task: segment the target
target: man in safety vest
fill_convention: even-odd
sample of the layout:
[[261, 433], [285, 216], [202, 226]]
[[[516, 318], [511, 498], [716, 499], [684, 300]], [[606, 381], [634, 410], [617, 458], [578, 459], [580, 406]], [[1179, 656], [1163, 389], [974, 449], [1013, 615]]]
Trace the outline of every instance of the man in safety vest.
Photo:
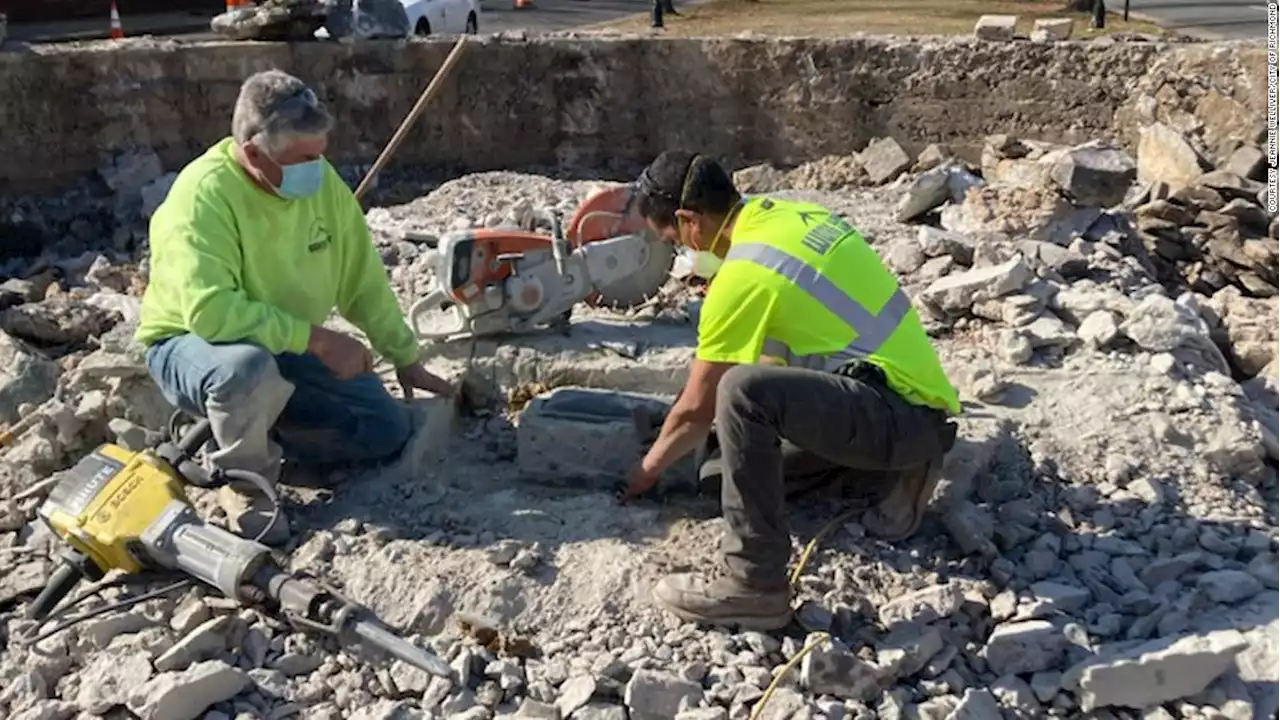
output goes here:
[[722, 462], [722, 508], [726, 523], [722, 572], [708, 579], [694, 574], [669, 575], [654, 588], [655, 601], [684, 620], [762, 629], [782, 628], [791, 618], [787, 568], [791, 546], [786, 517], [782, 440], [831, 465], [893, 478], [888, 495], [862, 519], [869, 532], [894, 541], [915, 533], [939, 475], [942, 457], [955, 442], [955, 426], [947, 419], [960, 411], [957, 396], [909, 299], [874, 251], [847, 221], [820, 205], [768, 197], [742, 198], [725, 169], [708, 156], [666, 151], [647, 168], [638, 182], [642, 212], [658, 233], [694, 254], [694, 273], [712, 280], [699, 316], [697, 353], [686, 383], [651, 450], [631, 474], [624, 499], [644, 493], [655, 484], [660, 473], [704, 442], [714, 424]]

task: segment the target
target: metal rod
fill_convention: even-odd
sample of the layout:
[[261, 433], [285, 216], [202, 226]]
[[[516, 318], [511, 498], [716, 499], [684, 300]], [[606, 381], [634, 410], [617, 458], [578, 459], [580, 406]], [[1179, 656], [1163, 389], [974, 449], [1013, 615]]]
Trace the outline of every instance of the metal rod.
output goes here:
[[459, 39], [415, 104], [409, 112], [361, 182], [353, 194], [359, 201], [369, 188], [377, 174], [385, 165], [406, 137], [409, 129], [424, 110], [427, 104], [439, 91], [443, 84], [443, 79], [447, 77], [460, 58], [468, 37], [464, 34]]
[[1130, 0], [1125, 0], [1123, 14], [1123, 20], [1127, 23], [1129, 20], [1129, 16]]

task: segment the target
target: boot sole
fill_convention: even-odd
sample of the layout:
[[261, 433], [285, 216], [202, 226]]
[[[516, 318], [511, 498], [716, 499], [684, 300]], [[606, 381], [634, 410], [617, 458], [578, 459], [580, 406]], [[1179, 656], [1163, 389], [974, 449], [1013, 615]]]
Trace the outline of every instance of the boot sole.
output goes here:
[[669, 605], [657, 597], [656, 593], [651, 593], [651, 597], [656, 605], [665, 610], [688, 622], [717, 626], [735, 627], [747, 630], [765, 631], [778, 630], [784, 628], [791, 623], [794, 613], [790, 610], [783, 614], [759, 616], [708, 617]]

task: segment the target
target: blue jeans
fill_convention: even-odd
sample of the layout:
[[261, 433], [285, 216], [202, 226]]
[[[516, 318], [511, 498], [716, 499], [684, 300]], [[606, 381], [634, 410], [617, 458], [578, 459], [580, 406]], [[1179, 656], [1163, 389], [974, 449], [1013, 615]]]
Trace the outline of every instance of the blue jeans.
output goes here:
[[159, 342], [146, 350], [146, 362], [150, 373], [167, 399], [176, 407], [193, 416], [206, 417], [205, 406], [211, 395], [222, 404], [236, 404], [236, 400], [252, 394], [273, 363], [281, 376], [295, 388], [274, 424], [271, 435], [286, 459], [308, 464], [325, 464], [378, 461], [392, 458], [405, 444], [411, 433], [411, 418], [407, 405], [391, 396], [375, 373], [367, 373], [348, 380], [340, 380], [312, 354], [272, 354], [260, 346], [250, 343], [212, 344], [190, 333]]

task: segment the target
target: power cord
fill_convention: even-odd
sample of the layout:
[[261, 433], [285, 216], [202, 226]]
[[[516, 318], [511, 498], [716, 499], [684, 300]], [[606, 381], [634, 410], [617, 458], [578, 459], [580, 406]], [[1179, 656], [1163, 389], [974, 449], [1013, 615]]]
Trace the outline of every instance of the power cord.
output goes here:
[[[749, 720], [757, 720], [784, 677], [807, 655], [819, 646], [829, 643], [832, 637], [826, 632], [817, 632], [815, 638], [793, 656], [775, 676], [750, 714]], [[863, 511], [862, 507], [854, 507], [844, 511], [821, 528], [805, 547], [789, 579], [789, 586], [794, 590], [805, 568], [822, 539], [832, 531], [857, 513]]]
[[[127, 609], [142, 603], [194, 585], [195, 581], [189, 577], [142, 594], [121, 599], [65, 621], [23, 642], [28, 647], [79, 624], [112, 612]], [[266, 496], [273, 507], [269, 518], [252, 540], [259, 543], [279, 519], [282, 509], [277, 490], [259, 473], [233, 469], [216, 473], [228, 481], [235, 480], [250, 483]], [[61, 616], [90, 598], [97, 596], [108, 589], [139, 581], [140, 577], [135, 576], [121, 578], [97, 585], [79, 594], [52, 611], [44, 622]], [[170, 418], [165, 430], [171, 439], [177, 438], [178, 423], [183, 415], [182, 411], [176, 411]], [[173, 573], [163, 573], [154, 578], [172, 577]]]

